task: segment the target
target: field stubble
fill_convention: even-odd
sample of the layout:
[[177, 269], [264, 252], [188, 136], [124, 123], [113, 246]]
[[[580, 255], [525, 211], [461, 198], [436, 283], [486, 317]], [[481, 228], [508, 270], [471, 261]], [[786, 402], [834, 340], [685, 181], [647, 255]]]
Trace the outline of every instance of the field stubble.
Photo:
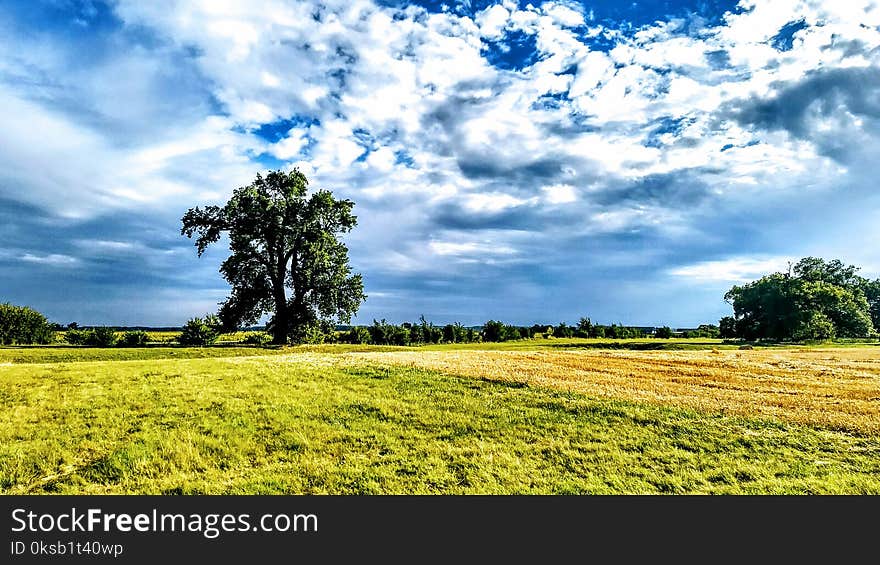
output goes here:
[[398, 351], [349, 353], [344, 355], [349, 363], [387, 364], [435, 370], [451, 374], [558, 389], [595, 396], [682, 407], [747, 417], [768, 417], [826, 428], [871, 433], [880, 432], [880, 350], [865, 348], [720, 350], [696, 351], [611, 351], [607, 350], [523, 351]]

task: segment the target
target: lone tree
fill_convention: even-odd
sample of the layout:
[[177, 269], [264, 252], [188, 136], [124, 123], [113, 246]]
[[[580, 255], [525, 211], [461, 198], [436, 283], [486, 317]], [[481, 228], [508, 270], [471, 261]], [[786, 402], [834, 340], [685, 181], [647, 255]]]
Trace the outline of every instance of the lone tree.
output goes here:
[[334, 322], [347, 323], [365, 298], [361, 274], [351, 274], [347, 248], [337, 237], [356, 226], [352, 201], [335, 199], [328, 190], [320, 190], [307, 195], [308, 179], [297, 168], [289, 172], [271, 171], [264, 177], [258, 174], [252, 184], [236, 189], [225, 206], [194, 207], [183, 216], [181, 234], [196, 239], [195, 243], [200, 257], [209, 245], [218, 241], [224, 232], [228, 233], [231, 254], [221, 265], [220, 272], [232, 287], [232, 292], [218, 312], [223, 329], [227, 331], [255, 323], [264, 313], [273, 313], [270, 325], [275, 345], [287, 343], [288, 339], [299, 340], [315, 327], [328, 325]]

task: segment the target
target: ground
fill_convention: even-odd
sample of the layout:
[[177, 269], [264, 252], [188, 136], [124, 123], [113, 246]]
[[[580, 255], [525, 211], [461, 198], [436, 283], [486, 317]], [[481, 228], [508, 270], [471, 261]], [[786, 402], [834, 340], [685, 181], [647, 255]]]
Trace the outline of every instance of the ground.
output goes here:
[[307, 346], [279, 349], [232, 347], [195, 348], [95, 349], [56, 347], [0, 349], [0, 492], [5, 493], [607, 493], [880, 493], [880, 347], [779, 347], [744, 350], [710, 341], [668, 341], [526, 340], [508, 344], [403, 348], [360, 346]]

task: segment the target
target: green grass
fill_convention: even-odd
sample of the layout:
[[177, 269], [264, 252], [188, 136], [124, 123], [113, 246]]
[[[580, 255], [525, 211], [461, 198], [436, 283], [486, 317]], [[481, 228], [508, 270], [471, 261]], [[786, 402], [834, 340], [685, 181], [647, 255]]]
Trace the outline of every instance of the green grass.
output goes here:
[[165, 359], [218, 358], [271, 355], [284, 352], [284, 349], [247, 346], [241, 347], [220, 346], [199, 348], [189, 347], [98, 348], [71, 346], [56, 346], [38, 347], [0, 347], [0, 364], [70, 363], [75, 362], [104, 361], [158, 360]]
[[[169, 349], [184, 356], [202, 357], [206, 352], [262, 354], [254, 357], [156, 358], [115, 362], [126, 350], [99, 350], [111, 360], [0, 365], [0, 492], [5, 493], [418, 493], [880, 493], [880, 441], [875, 437], [761, 420], [736, 418], [618, 401], [598, 400], [574, 394], [404, 368], [373, 367], [347, 368], [330, 363], [331, 356], [316, 354], [282, 358], [264, 354], [272, 349]], [[129, 350], [154, 356], [160, 349]], [[294, 350], [327, 351], [317, 347]]]

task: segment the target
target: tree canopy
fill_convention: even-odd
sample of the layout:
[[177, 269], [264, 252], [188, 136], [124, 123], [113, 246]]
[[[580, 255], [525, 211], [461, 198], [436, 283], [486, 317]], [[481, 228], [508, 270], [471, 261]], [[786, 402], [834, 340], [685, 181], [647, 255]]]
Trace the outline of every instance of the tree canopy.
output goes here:
[[266, 313], [272, 314], [269, 326], [276, 344], [286, 343], [290, 339], [299, 340], [317, 327], [348, 322], [365, 298], [361, 275], [351, 273], [347, 248], [339, 239], [339, 235], [350, 231], [357, 223], [352, 200], [334, 198], [330, 191], [319, 190], [309, 194], [307, 177], [297, 169], [288, 172], [271, 170], [265, 177], [259, 174], [251, 184], [236, 189], [225, 206], [194, 207], [183, 216], [181, 234], [194, 238], [199, 256], [224, 233], [228, 234], [231, 254], [220, 267], [220, 272], [233, 288], [231, 294], [217, 312], [224, 330], [229, 330], [256, 322]]
[[733, 306], [735, 316], [721, 320], [723, 337], [738, 337], [746, 339], [802, 340], [825, 339], [836, 337], [867, 337], [875, 334], [875, 328], [880, 327], [880, 280], [871, 281], [858, 275], [859, 268], [835, 260], [829, 261], [807, 256], [791, 266], [788, 272], [773, 273], [745, 285], [732, 287], [725, 295], [725, 300]]

